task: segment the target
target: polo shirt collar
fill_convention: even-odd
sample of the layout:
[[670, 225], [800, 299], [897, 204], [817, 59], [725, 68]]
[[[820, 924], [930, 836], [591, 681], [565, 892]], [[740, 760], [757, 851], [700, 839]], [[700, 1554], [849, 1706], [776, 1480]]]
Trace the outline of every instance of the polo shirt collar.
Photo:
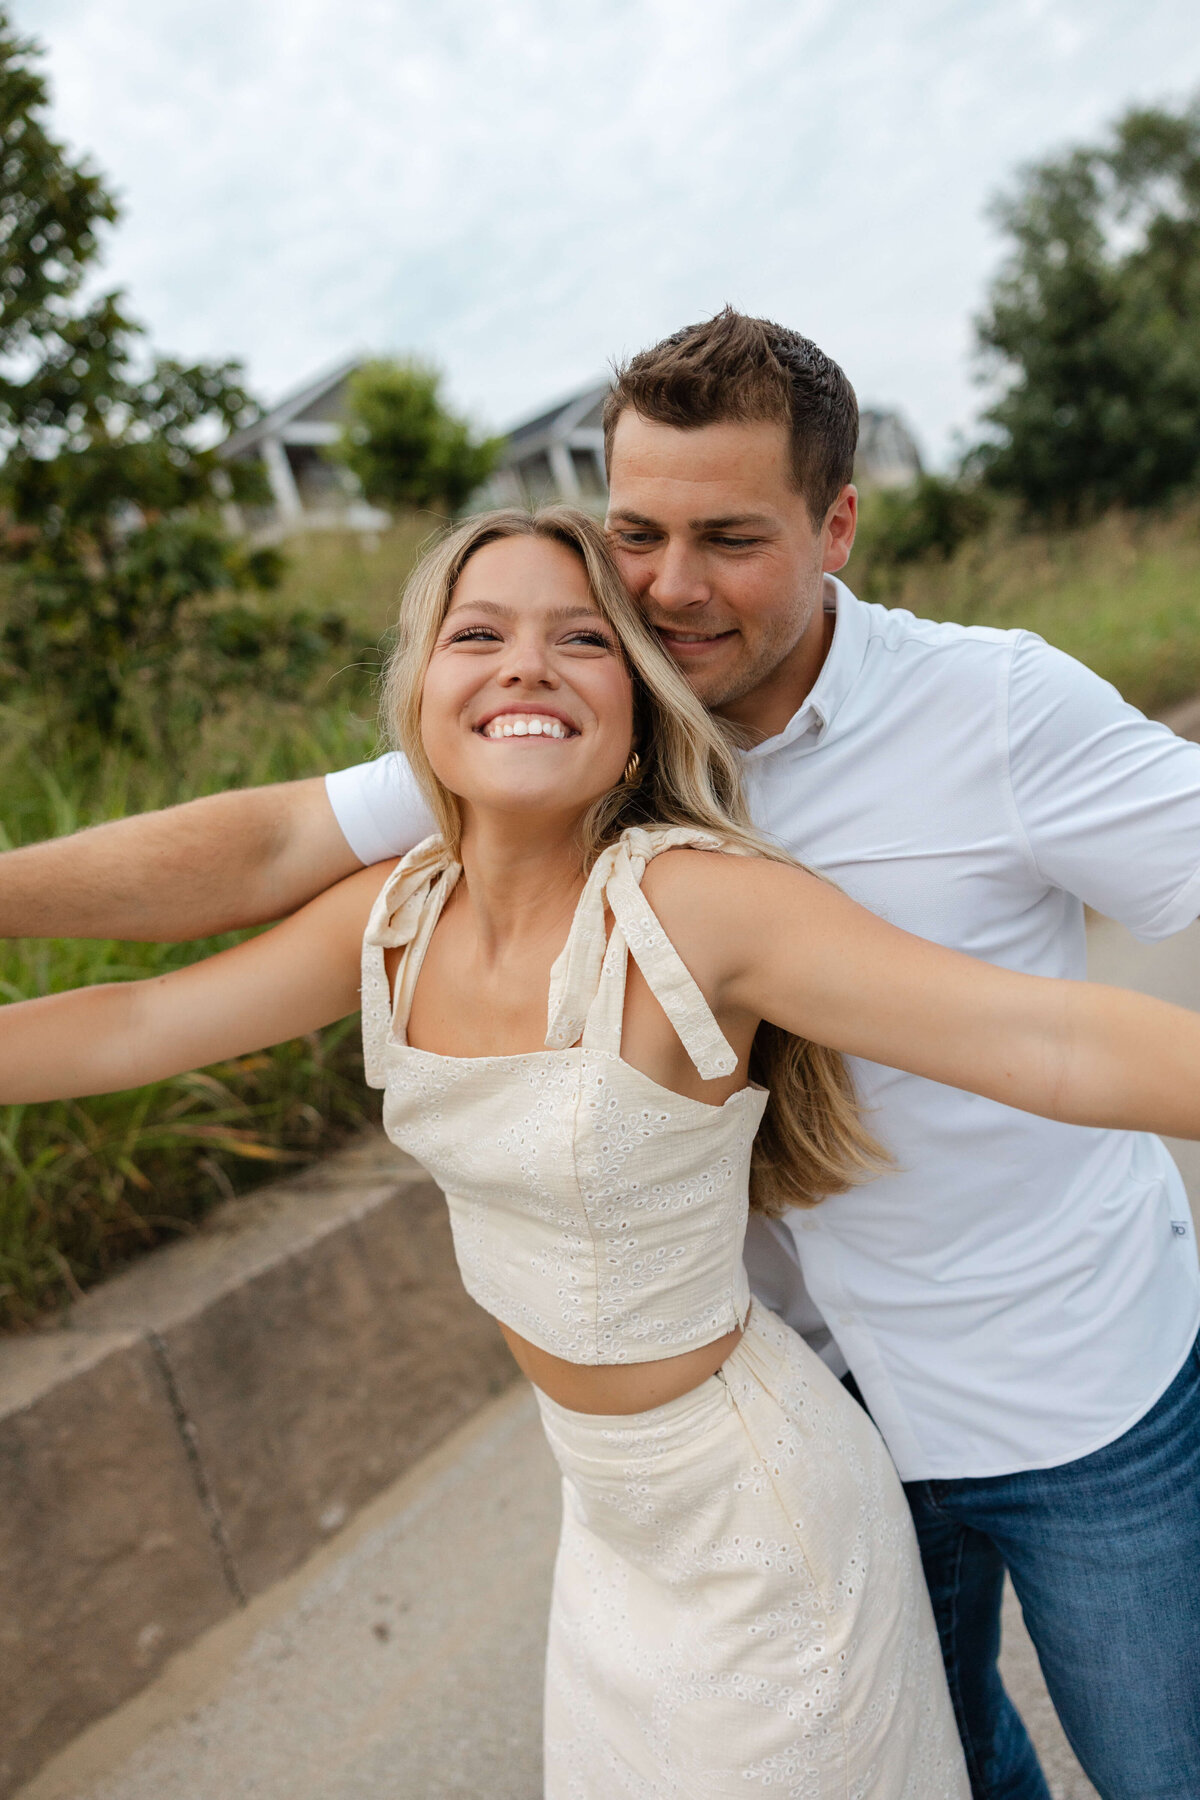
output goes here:
[[781, 732], [743, 753], [749, 759], [761, 759], [800, 742], [806, 750], [820, 744], [859, 675], [865, 655], [870, 634], [869, 609], [841, 582], [831, 576], [825, 576], [825, 608], [837, 613], [832, 642], [817, 680], [806, 699]]

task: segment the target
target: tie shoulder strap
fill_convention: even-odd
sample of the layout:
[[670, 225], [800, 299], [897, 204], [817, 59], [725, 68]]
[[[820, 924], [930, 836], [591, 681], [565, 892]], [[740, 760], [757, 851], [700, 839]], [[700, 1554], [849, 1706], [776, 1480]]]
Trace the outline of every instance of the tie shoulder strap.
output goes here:
[[361, 998], [365, 1074], [368, 1085], [379, 1088], [386, 1086], [384, 1047], [395, 1017], [406, 1017], [406, 1007], [416, 970], [410, 968], [413, 958], [408, 956], [398, 985], [394, 1014], [383, 951], [408, 946], [431, 930], [449, 888], [453, 886], [460, 870], [448, 853], [441, 837], [434, 835], [417, 845], [393, 869], [375, 900], [363, 938]]
[[[709, 1006], [642, 893], [640, 884], [647, 864], [662, 851], [679, 846], [716, 851], [737, 851], [716, 835], [685, 827], [634, 828], [604, 850], [592, 869], [579, 904], [567, 944], [552, 972], [547, 1047], [561, 1049], [581, 1039], [597, 1048], [618, 1050], [628, 948], [703, 1079], [712, 1080], [735, 1072], [737, 1056], [721, 1032]], [[613, 939], [605, 949], [604, 912], [606, 899], [614, 918]]]

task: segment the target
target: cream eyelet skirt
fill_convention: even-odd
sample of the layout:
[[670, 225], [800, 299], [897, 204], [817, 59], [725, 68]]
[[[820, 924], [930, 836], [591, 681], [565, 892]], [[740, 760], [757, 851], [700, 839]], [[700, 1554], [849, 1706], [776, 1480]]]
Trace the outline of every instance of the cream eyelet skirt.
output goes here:
[[707, 1800], [765, 1792], [789, 1800], [967, 1800], [969, 1789], [907, 1505], [895, 1471], [870, 1420], [804, 1342], [765, 1308], [754, 1306], [747, 1331], [719, 1373], [676, 1401], [633, 1416], [596, 1416], [569, 1411], [538, 1393], [544, 1428], [563, 1475], [563, 1525], [554, 1582], [547, 1664], [545, 1736], [545, 1800]]

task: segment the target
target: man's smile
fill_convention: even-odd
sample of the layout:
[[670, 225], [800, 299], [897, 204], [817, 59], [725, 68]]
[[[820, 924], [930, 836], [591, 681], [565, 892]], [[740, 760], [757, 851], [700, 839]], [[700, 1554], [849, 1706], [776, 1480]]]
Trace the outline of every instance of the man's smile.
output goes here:
[[739, 635], [736, 629], [703, 632], [686, 630], [680, 627], [655, 624], [653, 628], [670, 654], [679, 658], [695, 657], [703, 654]]

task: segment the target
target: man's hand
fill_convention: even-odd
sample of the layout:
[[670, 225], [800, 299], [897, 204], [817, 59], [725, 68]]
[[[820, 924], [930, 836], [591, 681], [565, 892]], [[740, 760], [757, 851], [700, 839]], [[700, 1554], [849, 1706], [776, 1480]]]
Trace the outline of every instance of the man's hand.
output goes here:
[[218, 794], [161, 811], [136, 816], [0, 855], [0, 937], [109, 938], [130, 941], [185, 941], [283, 918], [362, 865], [348, 846], [329, 803], [322, 778]]

